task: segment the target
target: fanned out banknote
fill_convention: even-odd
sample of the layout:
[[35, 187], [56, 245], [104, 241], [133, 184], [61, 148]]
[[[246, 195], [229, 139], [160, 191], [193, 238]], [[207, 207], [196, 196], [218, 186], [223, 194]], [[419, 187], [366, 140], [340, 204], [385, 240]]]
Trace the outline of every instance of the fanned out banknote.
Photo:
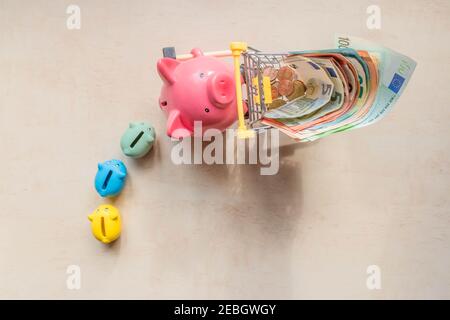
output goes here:
[[[337, 132], [345, 131], [366, 126], [383, 118], [393, 107], [395, 103], [403, 92], [416, 67], [416, 62], [404, 55], [366, 40], [351, 36], [340, 35], [335, 38], [336, 49], [312, 51], [293, 51], [285, 61], [285, 68], [291, 68], [292, 79], [300, 83], [303, 89], [302, 94], [290, 100], [280, 95], [278, 88], [271, 88], [275, 95], [269, 110], [264, 116], [262, 123], [278, 128], [283, 132], [300, 141], [312, 141]], [[289, 93], [294, 90], [292, 86], [283, 91]]]

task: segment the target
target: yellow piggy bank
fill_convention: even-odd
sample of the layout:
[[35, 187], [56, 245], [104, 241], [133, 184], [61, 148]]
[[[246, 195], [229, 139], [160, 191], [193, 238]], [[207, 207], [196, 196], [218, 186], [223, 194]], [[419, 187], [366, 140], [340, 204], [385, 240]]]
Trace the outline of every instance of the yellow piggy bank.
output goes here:
[[88, 218], [91, 222], [92, 232], [95, 237], [100, 241], [106, 244], [110, 243], [118, 239], [121, 233], [121, 221], [120, 214], [118, 209], [111, 205], [100, 205], [93, 213], [88, 216]]

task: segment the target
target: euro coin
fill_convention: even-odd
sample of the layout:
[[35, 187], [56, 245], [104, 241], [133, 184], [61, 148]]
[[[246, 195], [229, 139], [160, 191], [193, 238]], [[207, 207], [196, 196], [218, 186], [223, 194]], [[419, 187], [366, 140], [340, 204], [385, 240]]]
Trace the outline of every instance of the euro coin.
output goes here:
[[287, 98], [290, 101], [305, 95], [306, 89], [306, 87], [303, 82], [299, 80], [295, 80], [293, 84], [293, 86], [294, 90], [293, 90], [292, 94], [288, 95]]
[[278, 87], [278, 91], [280, 95], [287, 96], [291, 95], [294, 91], [293, 81], [289, 80], [281, 80]]
[[288, 66], [282, 66], [278, 71], [277, 78], [280, 80], [294, 80], [295, 71], [292, 68]]
[[281, 106], [286, 104], [286, 102], [284, 100], [280, 99], [275, 99], [277, 100], [273, 100], [272, 103], [267, 106], [269, 110], [279, 108], [277, 107], [281, 107]]

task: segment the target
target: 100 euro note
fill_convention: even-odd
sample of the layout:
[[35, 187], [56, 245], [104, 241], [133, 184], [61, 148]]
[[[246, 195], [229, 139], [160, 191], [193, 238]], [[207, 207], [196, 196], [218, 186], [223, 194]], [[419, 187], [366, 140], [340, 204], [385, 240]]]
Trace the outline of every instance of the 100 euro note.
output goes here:
[[369, 109], [363, 109], [363, 116], [359, 118], [359, 113], [356, 121], [346, 121], [329, 131], [315, 133], [307, 131], [299, 132], [295, 137], [302, 140], [312, 141], [335, 132], [344, 131], [365, 126], [379, 120], [387, 114], [403, 92], [416, 66], [416, 62], [409, 58], [392, 50], [383, 47], [359, 38], [347, 36], [338, 36], [336, 39], [337, 46], [341, 48], [350, 47], [356, 49], [369, 51], [372, 59], [375, 63], [378, 70], [378, 83], [376, 89], [376, 95], [373, 102], [368, 105]]
[[340, 48], [352, 48], [358, 50], [364, 50], [369, 52], [371, 57], [376, 63], [379, 79], [373, 104], [370, 107], [369, 111], [362, 117], [356, 121], [346, 124], [328, 132], [323, 133], [316, 135], [304, 135], [300, 134], [298, 138], [310, 141], [323, 137], [332, 133], [345, 131], [366, 126], [379, 120], [385, 116], [393, 107], [395, 103], [403, 92], [413, 73], [416, 66], [416, 62], [410, 58], [394, 51], [371, 42], [357, 37], [339, 35], [335, 37], [336, 46]]
[[408, 57], [392, 50], [378, 45], [369, 41], [356, 37], [339, 35], [335, 38], [336, 46], [341, 47], [348, 47], [357, 50], [365, 50], [376, 57], [378, 62], [378, 66], [379, 84], [377, 90], [377, 94], [371, 110], [367, 116], [359, 123], [354, 127], [360, 127], [368, 125], [379, 120], [387, 114], [392, 108], [405, 89], [417, 65], [415, 61]]

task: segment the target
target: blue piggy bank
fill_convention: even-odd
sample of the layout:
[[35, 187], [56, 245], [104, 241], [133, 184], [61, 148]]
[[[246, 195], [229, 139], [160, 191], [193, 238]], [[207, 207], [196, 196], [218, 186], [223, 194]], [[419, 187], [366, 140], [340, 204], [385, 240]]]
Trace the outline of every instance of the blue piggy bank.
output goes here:
[[123, 162], [119, 160], [109, 160], [98, 164], [98, 170], [95, 179], [95, 187], [98, 193], [103, 197], [111, 197], [115, 196], [120, 193], [124, 186], [127, 174], [127, 170]]

